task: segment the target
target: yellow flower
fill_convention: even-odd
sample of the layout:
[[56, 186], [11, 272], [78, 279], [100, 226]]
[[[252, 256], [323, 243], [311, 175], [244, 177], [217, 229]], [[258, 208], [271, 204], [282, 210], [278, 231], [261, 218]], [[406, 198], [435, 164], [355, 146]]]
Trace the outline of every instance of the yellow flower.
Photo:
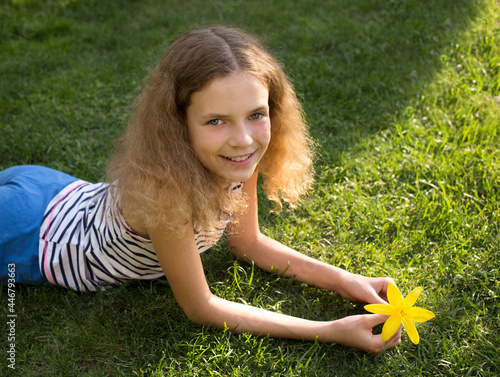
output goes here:
[[393, 284], [389, 283], [387, 294], [389, 304], [370, 304], [363, 307], [368, 311], [372, 313], [381, 314], [390, 316], [385, 323], [382, 330], [381, 338], [385, 341], [389, 340], [394, 334], [402, 323], [411, 341], [415, 344], [419, 344], [419, 335], [413, 321], [418, 322], [425, 322], [435, 317], [431, 311], [413, 306], [420, 295], [422, 288], [418, 287], [411, 291], [404, 300], [397, 287]]

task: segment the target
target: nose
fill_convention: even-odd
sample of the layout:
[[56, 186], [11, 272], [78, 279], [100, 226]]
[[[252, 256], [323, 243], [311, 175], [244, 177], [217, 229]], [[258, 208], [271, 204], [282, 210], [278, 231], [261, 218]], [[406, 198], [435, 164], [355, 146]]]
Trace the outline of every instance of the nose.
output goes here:
[[251, 126], [244, 121], [232, 124], [230, 137], [228, 142], [231, 147], [240, 148], [245, 148], [251, 145], [253, 141]]

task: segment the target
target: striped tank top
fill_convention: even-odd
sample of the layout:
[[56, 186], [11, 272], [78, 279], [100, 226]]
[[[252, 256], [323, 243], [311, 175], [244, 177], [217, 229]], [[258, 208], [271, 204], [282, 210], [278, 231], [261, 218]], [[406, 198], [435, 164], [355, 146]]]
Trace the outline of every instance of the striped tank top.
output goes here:
[[[39, 250], [39, 262], [42, 275], [49, 283], [63, 286], [79, 291], [92, 291], [136, 279], [155, 279], [164, 275], [151, 241], [134, 233], [123, 217], [116, 201], [109, 193], [108, 184], [104, 183], [93, 184], [79, 180], [67, 186], [53, 198], [46, 209], [40, 231]], [[219, 240], [231, 216], [227, 215], [217, 223], [216, 231], [206, 232], [195, 227], [194, 232], [199, 253], [206, 251]], [[241, 191], [242, 183], [231, 185], [233, 192], [237, 193]]]

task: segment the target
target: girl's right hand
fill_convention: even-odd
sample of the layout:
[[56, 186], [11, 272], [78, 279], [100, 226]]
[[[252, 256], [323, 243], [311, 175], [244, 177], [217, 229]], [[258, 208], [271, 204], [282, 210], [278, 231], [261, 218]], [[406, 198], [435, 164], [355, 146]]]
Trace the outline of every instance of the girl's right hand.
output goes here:
[[[396, 333], [386, 342], [383, 341], [380, 334], [374, 335], [372, 331], [373, 327], [385, 322], [388, 317], [384, 315], [376, 314], [368, 314], [364, 315], [358, 315], [350, 316], [331, 322], [331, 332], [321, 333], [320, 340], [337, 343], [363, 350], [374, 355], [379, 355], [385, 351], [401, 343], [401, 326]], [[328, 339], [330, 336], [332, 339]]]

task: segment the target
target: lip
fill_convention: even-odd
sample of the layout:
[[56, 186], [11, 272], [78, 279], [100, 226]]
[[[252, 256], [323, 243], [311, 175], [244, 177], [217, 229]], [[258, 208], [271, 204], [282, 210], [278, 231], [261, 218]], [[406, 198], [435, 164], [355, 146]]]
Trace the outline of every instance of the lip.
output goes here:
[[227, 163], [233, 166], [242, 167], [240, 166], [245, 166], [251, 163], [256, 153], [257, 152], [253, 152], [249, 154], [244, 154], [237, 156], [229, 156], [227, 157], [235, 158], [248, 156], [245, 160], [239, 161], [234, 161], [230, 159], [225, 156], [221, 155], [221, 159]]

